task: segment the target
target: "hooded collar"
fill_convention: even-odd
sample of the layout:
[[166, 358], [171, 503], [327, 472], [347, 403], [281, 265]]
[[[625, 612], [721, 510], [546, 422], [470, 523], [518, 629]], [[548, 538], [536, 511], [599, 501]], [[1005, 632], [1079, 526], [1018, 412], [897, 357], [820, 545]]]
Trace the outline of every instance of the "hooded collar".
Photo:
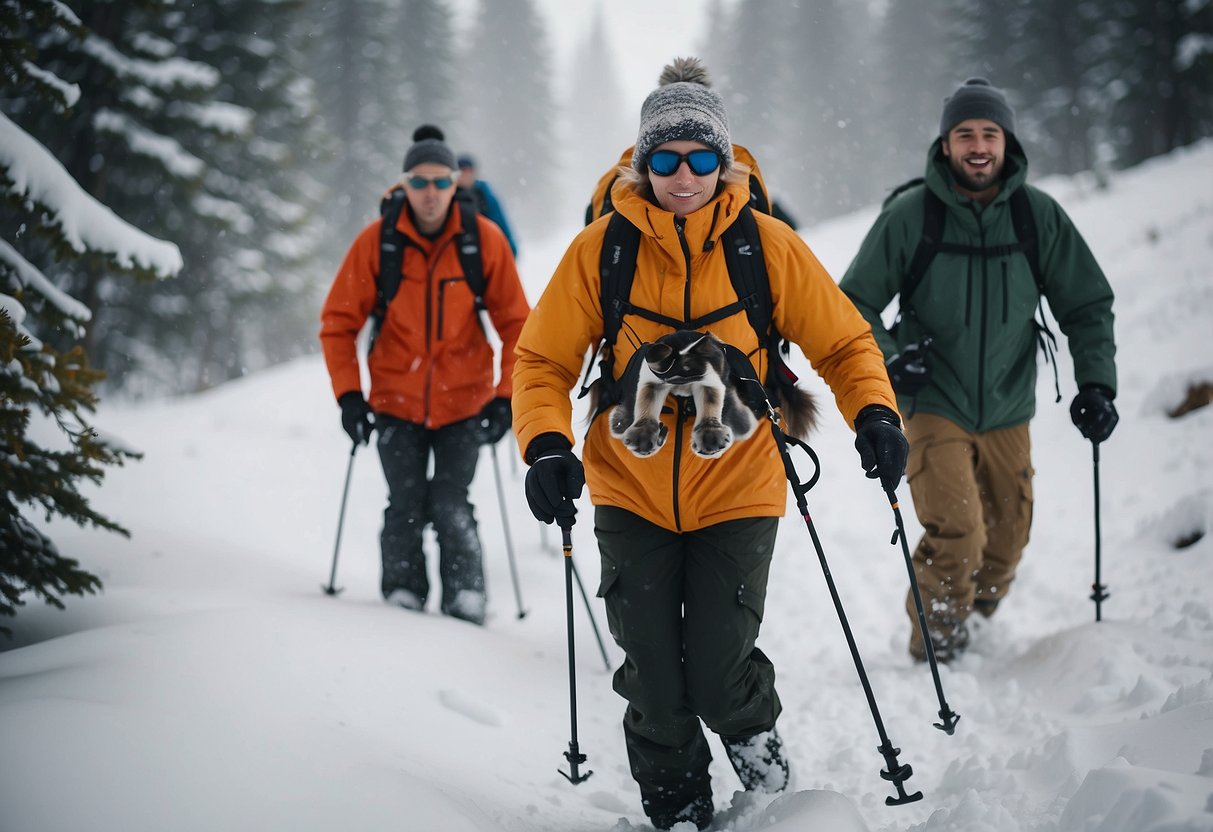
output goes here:
[[736, 219], [742, 207], [748, 203], [748, 182], [744, 180], [726, 185], [721, 192], [701, 208], [680, 220], [676, 220], [675, 214], [662, 208], [637, 191], [631, 184], [621, 181], [612, 188], [611, 200], [617, 211], [672, 256], [681, 259], [684, 255], [676, 223], [682, 223], [682, 235], [692, 256], [713, 249], [722, 234]]

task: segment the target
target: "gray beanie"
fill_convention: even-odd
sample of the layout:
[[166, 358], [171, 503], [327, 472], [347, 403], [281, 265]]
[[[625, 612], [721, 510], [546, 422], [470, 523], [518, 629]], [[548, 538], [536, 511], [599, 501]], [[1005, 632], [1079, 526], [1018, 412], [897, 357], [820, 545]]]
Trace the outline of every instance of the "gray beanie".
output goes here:
[[946, 137], [952, 128], [961, 122], [970, 119], [987, 119], [997, 124], [1008, 134], [1015, 134], [1015, 115], [1002, 90], [994, 87], [985, 78], [975, 77], [965, 81], [950, 98], [946, 98], [940, 124], [940, 135]]
[[444, 134], [440, 129], [432, 125], [422, 125], [415, 130], [412, 136], [414, 143], [405, 154], [403, 165], [403, 171], [408, 172], [418, 165], [425, 163], [436, 163], [447, 167], [453, 170], [457, 167], [455, 154], [444, 142]]
[[646, 170], [648, 157], [654, 148], [668, 141], [689, 140], [700, 142], [719, 153], [724, 170], [731, 168], [734, 160], [727, 116], [722, 98], [711, 89], [707, 71], [697, 58], [678, 58], [664, 68], [659, 80], [659, 86], [649, 94], [642, 106], [639, 130], [632, 161], [633, 168], [643, 174]]

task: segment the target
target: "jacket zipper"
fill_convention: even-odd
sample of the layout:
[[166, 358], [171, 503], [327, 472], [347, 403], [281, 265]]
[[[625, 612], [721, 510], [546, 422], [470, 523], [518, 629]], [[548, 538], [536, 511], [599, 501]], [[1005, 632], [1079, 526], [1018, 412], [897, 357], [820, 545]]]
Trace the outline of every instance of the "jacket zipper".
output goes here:
[[456, 277], [441, 279], [438, 284], [438, 309], [437, 332], [437, 339], [440, 341], [444, 340], [445, 300], [445, 290], [448, 284], [466, 280], [464, 278]]
[[981, 312], [979, 326], [978, 376], [977, 383], [978, 403], [976, 428], [980, 430], [984, 420], [984, 413], [985, 389], [984, 382], [987, 344], [988, 290], [987, 282], [988, 278], [987, 259], [985, 255], [985, 231], [981, 212], [974, 207], [974, 213], [978, 223], [979, 237], [981, 252]]
[[448, 238], [427, 259], [427, 270], [425, 290], [426, 303], [425, 314], [425, 347], [427, 358], [427, 367], [424, 400], [424, 423], [427, 427], [431, 427], [431, 392], [434, 360], [432, 354], [433, 297], [430, 288], [438, 262], [444, 249], [452, 242], [452, 238]]
[[684, 293], [684, 308], [683, 321], [691, 321], [691, 255], [685, 235], [685, 220], [675, 219], [675, 226], [682, 251], [684, 255], [686, 281]]
[[675, 433], [672, 493], [673, 497], [673, 513], [676, 532], [682, 532], [680, 514], [679, 486], [681, 462], [683, 450], [683, 439], [684, 423], [687, 416], [685, 399], [678, 397], [674, 397], [677, 404], [675, 414]]
[[1001, 259], [1002, 285], [1002, 322], [1004, 325], [1008, 323], [1009, 315], [1009, 279], [1007, 258]]

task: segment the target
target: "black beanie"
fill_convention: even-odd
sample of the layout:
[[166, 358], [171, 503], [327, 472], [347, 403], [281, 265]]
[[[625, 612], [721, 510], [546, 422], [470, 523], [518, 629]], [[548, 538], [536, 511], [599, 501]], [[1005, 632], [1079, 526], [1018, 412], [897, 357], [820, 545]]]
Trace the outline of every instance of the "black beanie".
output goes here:
[[961, 122], [970, 119], [986, 119], [992, 121], [1001, 127], [1006, 134], [1015, 134], [1015, 115], [1002, 90], [995, 88], [985, 78], [975, 77], [967, 80], [945, 102], [940, 124], [940, 135], [946, 137], [952, 128]]
[[405, 154], [403, 165], [403, 171], [408, 172], [418, 165], [425, 163], [434, 163], [442, 165], [454, 170], [457, 166], [455, 154], [444, 142], [444, 134], [440, 129], [432, 125], [422, 125], [416, 129], [412, 136], [414, 143]]

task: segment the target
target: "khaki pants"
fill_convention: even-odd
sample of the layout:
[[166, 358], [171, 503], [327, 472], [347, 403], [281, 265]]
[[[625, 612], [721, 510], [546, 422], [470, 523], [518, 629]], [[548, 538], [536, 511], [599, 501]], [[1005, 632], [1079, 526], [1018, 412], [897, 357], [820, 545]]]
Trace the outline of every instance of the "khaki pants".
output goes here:
[[[1033, 503], [1029, 424], [981, 433], [971, 432], [936, 414], [919, 414], [907, 419], [906, 430], [910, 443], [907, 476], [917, 515], [925, 531], [912, 557], [929, 625], [935, 635], [947, 638], [972, 611], [974, 600], [999, 601], [1008, 592], [1030, 533]], [[912, 595], [908, 594], [906, 605], [912, 624], [911, 652], [917, 655], [923, 650]]]

